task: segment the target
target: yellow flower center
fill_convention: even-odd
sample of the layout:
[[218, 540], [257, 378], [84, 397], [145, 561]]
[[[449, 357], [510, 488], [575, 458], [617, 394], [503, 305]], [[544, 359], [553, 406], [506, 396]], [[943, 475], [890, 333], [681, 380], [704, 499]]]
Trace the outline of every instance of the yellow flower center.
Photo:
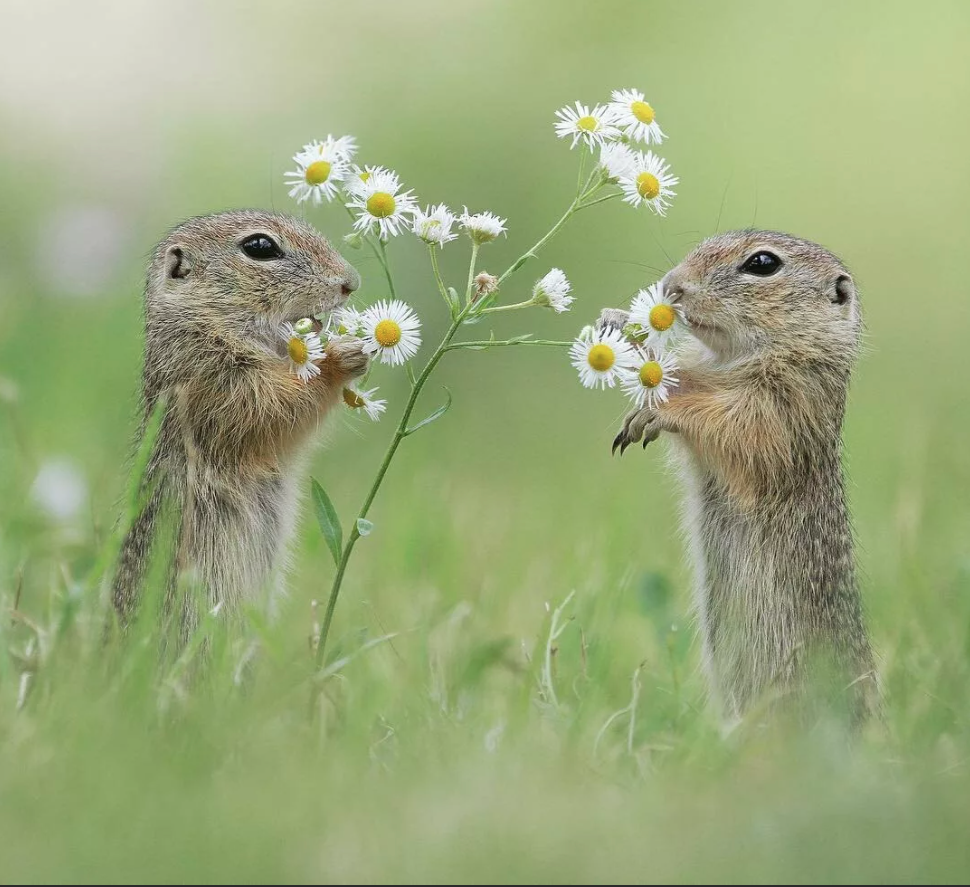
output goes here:
[[298, 337], [293, 337], [289, 340], [287, 348], [290, 359], [296, 364], [301, 366], [307, 363], [309, 352], [306, 344], [302, 338]]
[[578, 119], [576, 125], [578, 129], [587, 132], [594, 132], [598, 127], [598, 121], [591, 115], [587, 115]]
[[390, 194], [386, 192], [376, 192], [369, 197], [366, 203], [366, 208], [371, 215], [380, 218], [386, 218], [394, 213], [396, 205], [394, 197]]
[[656, 198], [660, 192], [660, 183], [656, 176], [648, 172], [643, 172], [638, 175], [636, 180], [638, 192], [642, 198], [649, 200]]
[[359, 173], [359, 178], [362, 182], [366, 183], [370, 178], [372, 174], [369, 170], [364, 170]]
[[329, 178], [331, 171], [331, 166], [330, 162], [323, 160], [319, 160], [310, 164], [305, 171], [305, 178], [307, 183], [312, 186], [323, 184]]
[[397, 322], [389, 319], [384, 319], [375, 326], [374, 337], [378, 344], [385, 348], [393, 347], [399, 343], [401, 339], [401, 329]]
[[351, 408], [356, 409], [363, 407], [365, 403], [364, 399], [356, 392], [348, 388], [344, 388], [342, 393], [343, 399], [346, 405]]
[[674, 310], [670, 305], [664, 304], [658, 304], [652, 308], [649, 314], [649, 321], [654, 330], [660, 332], [664, 332], [670, 329], [674, 323], [675, 319], [675, 314]]
[[608, 371], [615, 364], [615, 351], [608, 345], [600, 343], [592, 347], [588, 353], [588, 364], [595, 370], [602, 372]]
[[633, 101], [630, 106], [631, 111], [636, 118], [643, 123], [648, 125], [652, 123], [655, 117], [655, 113], [650, 105], [643, 101]]
[[658, 386], [663, 381], [663, 370], [659, 363], [655, 361], [647, 361], [640, 369], [639, 376], [641, 383], [644, 387], [652, 389]]

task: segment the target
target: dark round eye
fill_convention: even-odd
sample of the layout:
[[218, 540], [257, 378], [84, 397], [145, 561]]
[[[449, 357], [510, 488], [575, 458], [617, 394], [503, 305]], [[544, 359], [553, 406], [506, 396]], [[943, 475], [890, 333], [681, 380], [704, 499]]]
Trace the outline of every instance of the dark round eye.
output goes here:
[[283, 258], [283, 252], [275, 241], [267, 235], [261, 233], [249, 236], [240, 244], [242, 251], [251, 258], [262, 261]]
[[758, 276], [770, 276], [776, 273], [782, 266], [782, 262], [780, 258], [773, 253], [766, 251], [759, 251], [750, 257], [741, 265], [740, 269], [742, 272], [752, 274]]

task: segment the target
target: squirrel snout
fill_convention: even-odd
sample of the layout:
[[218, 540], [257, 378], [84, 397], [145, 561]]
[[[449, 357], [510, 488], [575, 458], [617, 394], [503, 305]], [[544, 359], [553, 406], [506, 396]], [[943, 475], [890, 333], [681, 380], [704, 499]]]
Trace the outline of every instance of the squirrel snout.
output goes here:
[[347, 264], [344, 280], [341, 286], [341, 292], [343, 296], [348, 297], [360, 287], [361, 281], [359, 272], [352, 265]]

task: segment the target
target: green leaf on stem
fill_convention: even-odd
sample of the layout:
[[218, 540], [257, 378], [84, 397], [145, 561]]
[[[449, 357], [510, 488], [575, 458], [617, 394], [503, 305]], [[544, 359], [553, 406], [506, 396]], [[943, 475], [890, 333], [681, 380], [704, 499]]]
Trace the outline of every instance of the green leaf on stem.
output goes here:
[[332, 503], [326, 493], [317, 481], [311, 477], [311, 487], [314, 509], [321, 532], [325, 539], [334, 559], [335, 563], [339, 565], [342, 551], [342, 532], [338, 516]]
[[452, 404], [452, 397], [448, 388], [444, 388], [446, 395], [446, 402], [431, 414], [414, 425], [405, 429], [404, 436], [408, 436], [423, 427], [430, 424], [438, 419], [446, 413]]

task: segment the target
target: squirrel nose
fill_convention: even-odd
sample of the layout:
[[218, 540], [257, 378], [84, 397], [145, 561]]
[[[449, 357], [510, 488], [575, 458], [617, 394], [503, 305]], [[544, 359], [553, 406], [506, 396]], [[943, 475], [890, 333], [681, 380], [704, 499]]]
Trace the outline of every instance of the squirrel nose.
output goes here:
[[352, 265], [347, 265], [347, 271], [346, 278], [341, 287], [342, 296], [348, 296], [360, 287], [361, 279], [358, 271]]

